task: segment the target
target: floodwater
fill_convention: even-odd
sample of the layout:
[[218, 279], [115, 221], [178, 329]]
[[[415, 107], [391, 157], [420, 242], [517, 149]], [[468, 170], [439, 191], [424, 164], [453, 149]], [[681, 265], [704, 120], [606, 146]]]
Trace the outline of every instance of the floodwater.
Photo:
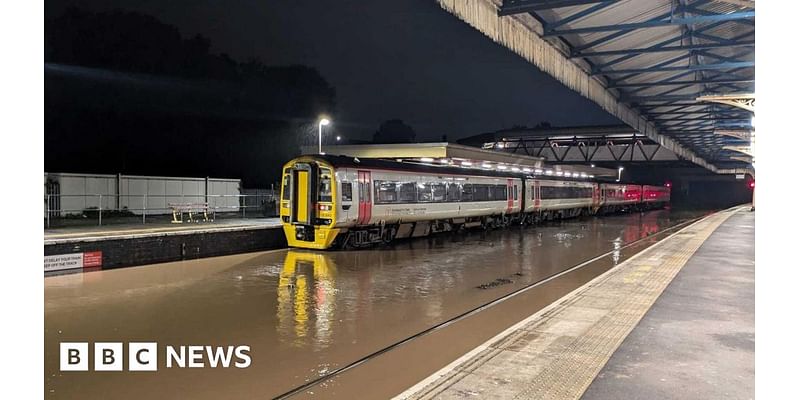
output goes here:
[[[606, 252], [613, 252], [602, 267], [551, 285], [549, 291], [519, 298], [505, 310], [499, 308], [471, 324], [455, 323], [448, 333], [388, 352], [386, 359], [366, 362], [338, 380], [326, 381], [300, 394], [307, 397], [372, 398], [396, 394], [517, 321], [534, 312], [633, 253], [619, 250], [625, 245], [702, 214], [695, 212], [660, 211], [581, 219], [536, 227], [438, 235], [428, 238], [400, 241], [390, 247], [355, 251], [325, 252], [279, 250], [45, 278], [45, 395], [49, 398], [186, 398], [201, 399], [274, 397], [460, 314]], [[158, 372], [129, 372], [126, 353], [123, 372], [94, 371], [91, 357], [88, 372], [59, 372], [59, 342], [112, 342], [146, 342], [158, 342]], [[252, 363], [248, 368], [201, 368], [166, 368], [165, 346], [249, 346]]]

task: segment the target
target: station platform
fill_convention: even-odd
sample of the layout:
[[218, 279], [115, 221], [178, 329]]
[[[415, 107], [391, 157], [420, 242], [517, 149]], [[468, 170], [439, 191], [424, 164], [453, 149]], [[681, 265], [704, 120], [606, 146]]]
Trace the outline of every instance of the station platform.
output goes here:
[[746, 206], [721, 211], [692, 224], [638, 254], [489, 340], [396, 397], [405, 399], [496, 398], [566, 399], [741, 398], [754, 398], [755, 343], [754, 298], [754, 227], [755, 215]]
[[72, 272], [133, 266], [275, 249], [285, 247], [286, 243], [279, 218], [254, 218], [250, 219], [225, 219], [209, 222], [173, 224], [168, 221], [159, 223], [80, 227], [72, 227], [44, 230], [45, 273], [66, 271]]
[[176, 235], [206, 232], [216, 232], [238, 230], [280, 228], [280, 218], [244, 218], [217, 220], [212, 222], [187, 223], [175, 224], [169, 221], [143, 224], [132, 224], [101, 226], [89, 226], [47, 229], [44, 232], [44, 244], [51, 244], [95, 241], [102, 240], [135, 238], [139, 237]]

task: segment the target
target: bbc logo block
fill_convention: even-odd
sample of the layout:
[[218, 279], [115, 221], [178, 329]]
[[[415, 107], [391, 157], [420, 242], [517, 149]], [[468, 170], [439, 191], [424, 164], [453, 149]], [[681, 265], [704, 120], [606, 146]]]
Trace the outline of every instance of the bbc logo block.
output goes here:
[[128, 369], [131, 371], [157, 371], [157, 343], [153, 342], [130, 342], [129, 345], [129, 364]]
[[123, 365], [123, 347], [122, 343], [116, 342], [96, 342], [94, 345], [94, 371], [122, 371]]
[[62, 342], [60, 345], [60, 371], [88, 371], [88, 343], [82, 342]]
[[60, 371], [89, 371], [89, 360], [93, 359], [93, 371], [123, 371], [125, 357], [127, 357], [129, 371], [157, 371], [158, 367], [157, 342], [132, 342], [128, 344], [128, 351], [125, 355], [123, 342], [95, 342], [93, 348], [93, 355], [89, 353], [89, 343], [83, 342], [61, 342], [60, 347]]

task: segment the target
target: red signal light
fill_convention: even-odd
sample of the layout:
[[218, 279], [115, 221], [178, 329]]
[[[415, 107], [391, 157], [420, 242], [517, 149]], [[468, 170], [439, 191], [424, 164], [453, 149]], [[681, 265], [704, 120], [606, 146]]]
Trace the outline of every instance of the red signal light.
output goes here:
[[755, 187], [755, 181], [750, 181], [749, 186], [752, 189], [756, 188]]

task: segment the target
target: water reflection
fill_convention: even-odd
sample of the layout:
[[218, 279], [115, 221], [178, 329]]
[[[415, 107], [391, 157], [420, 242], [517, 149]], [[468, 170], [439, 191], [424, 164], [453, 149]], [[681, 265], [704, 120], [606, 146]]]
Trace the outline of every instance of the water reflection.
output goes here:
[[621, 254], [620, 251], [621, 248], [623, 243], [621, 238], [619, 237], [618, 237], [612, 241], [613, 247], [612, 257], [612, 261], [615, 266], [619, 263]]
[[[327, 348], [331, 342], [332, 321], [335, 317], [336, 289], [335, 285], [336, 267], [332, 258], [325, 254], [293, 250], [288, 250], [279, 278], [277, 292], [277, 328], [280, 338], [296, 347], [302, 347], [309, 343], [313, 343], [316, 349]], [[313, 340], [306, 340], [310, 328], [313, 328]]]

